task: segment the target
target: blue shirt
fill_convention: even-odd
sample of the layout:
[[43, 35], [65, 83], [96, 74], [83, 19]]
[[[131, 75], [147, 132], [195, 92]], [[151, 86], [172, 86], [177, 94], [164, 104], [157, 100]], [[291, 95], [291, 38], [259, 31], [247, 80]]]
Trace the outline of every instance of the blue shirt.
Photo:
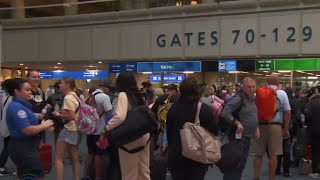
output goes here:
[[39, 124], [38, 120], [36, 116], [32, 110], [32, 105], [28, 102], [19, 98], [15, 97], [13, 97], [12, 101], [9, 105], [6, 112], [6, 119], [11, 138], [21, 139], [25, 139], [31, 137], [35, 135], [29, 136], [22, 133], [22, 129], [32, 125], [37, 125]]
[[[277, 97], [277, 107], [278, 113], [277, 111], [272, 121], [273, 122], [278, 122], [282, 123], [284, 118], [284, 112], [286, 111], [290, 111], [291, 109], [287, 94], [286, 93], [286, 92], [280, 89], [276, 91]], [[274, 85], [269, 85], [270, 88], [274, 89], [278, 89], [278, 87]]]

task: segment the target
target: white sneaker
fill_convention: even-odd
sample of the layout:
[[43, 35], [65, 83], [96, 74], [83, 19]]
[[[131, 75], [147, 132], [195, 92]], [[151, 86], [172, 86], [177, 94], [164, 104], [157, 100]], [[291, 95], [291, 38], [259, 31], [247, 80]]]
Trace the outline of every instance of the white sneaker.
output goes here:
[[320, 177], [318, 173], [311, 173], [310, 172], [309, 177], [311, 177], [315, 179], [319, 178]]

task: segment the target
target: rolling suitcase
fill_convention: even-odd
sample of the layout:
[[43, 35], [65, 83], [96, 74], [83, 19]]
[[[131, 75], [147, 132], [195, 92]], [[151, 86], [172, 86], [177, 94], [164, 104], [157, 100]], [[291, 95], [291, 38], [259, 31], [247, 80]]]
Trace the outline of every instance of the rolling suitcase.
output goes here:
[[39, 151], [41, 163], [42, 168], [45, 173], [49, 173], [51, 171], [52, 167], [52, 146], [48, 144], [43, 144], [41, 145], [40, 146]]

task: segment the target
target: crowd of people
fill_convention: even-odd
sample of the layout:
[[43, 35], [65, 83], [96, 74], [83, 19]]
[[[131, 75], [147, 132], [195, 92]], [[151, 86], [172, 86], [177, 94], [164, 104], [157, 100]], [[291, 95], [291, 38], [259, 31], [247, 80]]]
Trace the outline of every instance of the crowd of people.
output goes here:
[[[218, 88], [214, 85], [201, 84], [193, 77], [186, 78], [180, 85], [170, 84], [166, 87], [153, 89], [151, 83], [143, 82], [140, 90], [134, 75], [130, 73], [121, 73], [118, 77], [114, 87], [105, 81], [100, 82], [99, 87], [89, 89], [88, 97], [84, 97], [77, 87], [74, 79], [65, 77], [47, 89], [46, 94], [39, 88], [40, 80], [39, 71], [34, 70], [27, 73], [27, 79], [16, 78], [7, 80], [2, 83], [1, 104], [1, 116], [0, 133], [4, 140], [4, 146], [0, 156], [0, 175], [8, 175], [5, 165], [10, 156], [16, 167], [16, 176], [21, 179], [33, 177], [37, 179], [43, 179], [45, 175], [39, 153], [39, 146], [46, 143], [46, 130], [54, 134], [54, 163], [57, 180], [63, 180], [65, 155], [67, 154], [71, 161], [73, 180], [107, 179], [118, 180], [165, 180], [168, 170], [173, 180], [203, 180], [210, 166], [187, 158], [182, 152], [182, 144], [180, 131], [187, 122], [194, 123], [198, 112], [201, 126], [215, 136], [227, 136], [228, 142], [235, 147], [241, 147], [241, 155], [236, 164], [229, 168], [221, 170], [224, 175], [223, 180], [240, 180], [252, 147], [254, 158], [254, 179], [259, 180], [264, 153], [268, 156], [268, 174], [269, 180], [274, 180], [276, 175], [282, 174], [287, 177], [291, 177], [290, 167], [311, 167], [310, 177], [320, 179], [320, 144], [318, 140], [320, 136], [320, 122], [318, 118], [320, 106], [320, 86], [294, 92], [292, 88], [279, 89], [279, 76], [273, 73], [268, 77], [266, 89], [259, 89], [254, 79], [250, 77], [245, 77], [241, 83], [236, 83], [234, 93], [226, 85]], [[131, 142], [120, 147], [114, 146], [107, 141], [108, 133], [121, 126], [127, 118], [129, 111], [139, 106], [148, 106], [158, 124], [158, 128], [145, 134]], [[77, 120], [81, 114], [81, 102], [85, 102], [96, 110], [99, 117], [96, 130], [90, 134], [84, 134], [78, 129]], [[274, 97], [274, 111], [271, 118], [264, 118], [262, 111], [271, 107], [264, 107], [270, 101], [261, 102], [263, 92], [272, 92], [269, 97]], [[85, 135], [87, 146], [87, 153], [83, 166], [83, 174], [80, 173], [79, 144]], [[144, 147], [133, 153], [126, 150], [138, 146]], [[313, 149], [308, 160], [308, 148]], [[227, 158], [235, 158], [236, 154], [229, 154]]]

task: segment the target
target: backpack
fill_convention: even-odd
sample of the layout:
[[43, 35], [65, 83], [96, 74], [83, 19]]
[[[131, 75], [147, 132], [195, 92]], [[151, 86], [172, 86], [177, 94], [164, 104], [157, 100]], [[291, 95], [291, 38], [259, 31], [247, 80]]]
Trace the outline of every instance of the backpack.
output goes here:
[[180, 135], [182, 148], [182, 155], [185, 157], [197, 162], [204, 164], [212, 164], [218, 162], [221, 158], [221, 143], [218, 138], [213, 135], [200, 125], [200, 120], [199, 115], [202, 104], [203, 103], [199, 102], [195, 119], [195, 123], [186, 122], [183, 127], [180, 131]]
[[269, 87], [264, 86], [257, 89], [256, 98], [256, 103], [258, 111], [258, 118], [259, 122], [271, 122], [273, 119], [276, 113], [276, 112], [280, 111], [276, 108], [278, 107], [277, 102], [279, 100], [277, 97], [277, 90], [279, 89], [273, 89]]
[[167, 99], [163, 102], [166, 104], [159, 106], [157, 113], [157, 115], [158, 121], [160, 125], [160, 130], [163, 132], [164, 131], [167, 117], [167, 114], [173, 103], [170, 103], [171, 97], [171, 95], [168, 95]]
[[79, 107], [77, 110], [78, 113], [79, 111], [79, 116], [75, 119], [75, 123], [79, 131], [84, 133], [87, 134], [93, 134], [97, 131], [100, 119], [100, 117], [96, 109], [96, 108], [93, 107], [87, 104], [78, 97], [77, 95], [73, 94], [73, 96], [77, 99], [79, 103]]
[[87, 104], [93, 107], [96, 107], [96, 103], [95, 96], [102, 93], [103, 92], [96, 92], [98, 93], [94, 93], [89, 96], [86, 101], [86, 105]]
[[2, 137], [7, 137], [11, 134], [10, 133], [7, 126], [6, 117], [6, 111], [8, 107], [8, 106], [11, 102], [13, 97], [8, 95], [5, 100], [4, 104], [2, 105], [1, 114], [0, 132], [0, 133]]
[[214, 96], [211, 96], [212, 100], [211, 108], [212, 108], [214, 119], [217, 121], [219, 121], [220, 118], [219, 118], [221, 114], [223, 107], [224, 106], [220, 103], [214, 100]]

